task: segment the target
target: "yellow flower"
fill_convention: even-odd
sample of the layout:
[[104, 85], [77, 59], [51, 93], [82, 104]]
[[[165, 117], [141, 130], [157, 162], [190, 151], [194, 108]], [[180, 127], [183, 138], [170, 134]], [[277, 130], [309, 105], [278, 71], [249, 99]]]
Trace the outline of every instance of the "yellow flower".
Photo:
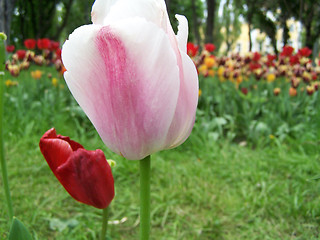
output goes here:
[[206, 68], [212, 68], [214, 66], [215, 62], [214, 58], [210, 57], [206, 57], [204, 60], [204, 64], [208, 67]]
[[243, 82], [243, 77], [240, 75], [239, 75], [236, 80], [237, 84], [239, 84]]
[[202, 96], [202, 91], [203, 90], [199, 89], [199, 94], [198, 92], [200, 98], [201, 94]]
[[200, 65], [198, 69], [199, 73], [201, 73], [203, 75], [207, 75], [208, 74], [208, 70], [206, 65], [205, 64], [201, 64], [203, 65]]
[[269, 137], [271, 140], [275, 139], [275, 136], [271, 134], [270, 133]]
[[52, 84], [55, 88], [56, 87], [58, 86], [58, 79], [56, 78], [52, 78]]
[[224, 69], [225, 70], [223, 66], [221, 66], [218, 68], [218, 72], [217, 73], [219, 77], [223, 76], [224, 73]]
[[7, 87], [16, 86], [18, 85], [18, 82], [17, 81], [13, 81], [9, 79], [5, 81], [5, 84]]
[[32, 71], [31, 74], [32, 78], [36, 79], [36, 80], [41, 78], [42, 74], [43, 73], [39, 70], [34, 70], [36, 71]]
[[274, 81], [276, 77], [275, 76], [273, 73], [271, 73], [267, 75], [267, 82], [271, 83], [272, 82]]

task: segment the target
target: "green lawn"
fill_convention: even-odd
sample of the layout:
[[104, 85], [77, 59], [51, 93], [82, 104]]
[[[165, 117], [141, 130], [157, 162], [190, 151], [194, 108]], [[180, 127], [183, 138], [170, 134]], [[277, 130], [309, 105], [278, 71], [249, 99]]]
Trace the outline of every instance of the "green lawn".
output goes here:
[[[318, 144], [306, 142], [274, 143], [264, 146], [240, 146], [236, 141], [230, 142], [222, 138], [215, 141], [206, 137], [209, 133], [201, 131], [200, 116], [188, 141], [178, 148], [154, 154], [152, 158], [151, 206], [152, 216], [151, 239], [158, 240], [201, 239], [238, 240], [319, 239], [320, 195], [320, 180], [312, 180], [320, 174], [320, 166]], [[137, 161], [128, 161], [112, 153], [106, 148], [89, 122], [77, 106], [66, 88], [62, 89], [53, 88], [45, 75], [40, 83], [29, 77], [30, 72], [23, 72], [19, 80], [19, 87], [7, 88], [6, 97], [5, 134], [5, 148], [15, 215], [26, 225], [36, 239], [78, 240], [83, 239], [96, 239], [99, 231], [101, 211], [79, 203], [69, 196], [53, 175], [41, 154], [38, 145], [40, 138], [45, 131], [54, 126], [60, 134], [69, 136], [91, 150], [99, 148], [105, 151], [107, 157], [117, 160], [117, 165], [113, 170], [116, 189], [116, 196], [110, 207], [110, 221], [125, 219], [122, 223], [109, 225], [110, 240], [131, 240], [138, 239], [139, 227], [139, 165]], [[6, 239], [9, 227], [4, 192], [0, 191], [0, 239]]]

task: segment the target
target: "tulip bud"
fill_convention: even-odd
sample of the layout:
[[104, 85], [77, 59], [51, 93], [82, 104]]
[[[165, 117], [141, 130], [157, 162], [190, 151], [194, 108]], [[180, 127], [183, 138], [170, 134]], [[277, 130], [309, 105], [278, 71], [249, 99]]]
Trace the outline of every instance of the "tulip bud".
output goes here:
[[309, 96], [310, 96], [314, 93], [315, 89], [313, 85], [309, 85], [306, 87], [306, 91]]
[[49, 129], [42, 137], [39, 144], [41, 152], [46, 160], [51, 170], [69, 194], [76, 200], [80, 202], [97, 208], [104, 209], [109, 205], [114, 197], [114, 182], [110, 166], [105, 157], [103, 152], [99, 149], [92, 151], [85, 150], [82, 145], [72, 140], [68, 137], [57, 135], [55, 129]]
[[296, 96], [297, 94], [297, 90], [295, 88], [291, 87], [290, 87], [289, 91], [289, 95], [292, 96]]
[[280, 88], [274, 88], [274, 90], [273, 91], [275, 96], [278, 96], [280, 94], [281, 90]]

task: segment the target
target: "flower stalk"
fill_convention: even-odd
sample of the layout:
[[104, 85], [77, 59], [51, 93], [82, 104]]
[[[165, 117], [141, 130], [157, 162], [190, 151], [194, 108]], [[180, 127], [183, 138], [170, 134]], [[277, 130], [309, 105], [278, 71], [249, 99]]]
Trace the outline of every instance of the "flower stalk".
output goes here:
[[149, 240], [150, 230], [150, 177], [150, 156], [147, 156], [147, 157], [141, 160], [140, 161], [140, 240]]
[[4, 43], [6, 39], [6, 35], [4, 33], [0, 33], [0, 158], [2, 175], [3, 181], [3, 185], [5, 193], [7, 203], [8, 207], [8, 211], [9, 217], [11, 222], [13, 218], [13, 210], [11, 197], [8, 178], [6, 161], [5, 160], [4, 149], [3, 126], [4, 104], [4, 81], [5, 59], [5, 45]]
[[102, 227], [100, 236], [100, 240], [105, 240], [106, 235], [107, 231], [108, 223], [108, 215], [109, 217], [108, 210], [110, 208], [106, 207], [108, 208], [103, 209], [102, 220]]

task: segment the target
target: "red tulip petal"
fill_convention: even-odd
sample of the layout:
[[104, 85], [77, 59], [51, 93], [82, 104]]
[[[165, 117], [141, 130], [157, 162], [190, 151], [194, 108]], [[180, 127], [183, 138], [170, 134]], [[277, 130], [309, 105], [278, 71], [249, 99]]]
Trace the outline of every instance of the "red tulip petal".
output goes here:
[[40, 140], [39, 146], [42, 153], [48, 164], [50, 168], [56, 176], [55, 172], [58, 167], [62, 164], [66, 162], [73, 152], [72, 148], [68, 141], [66, 141], [62, 139], [57, 138], [56, 132], [54, 128], [52, 128], [45, 133]]
[[103, 152], [98, 149], [94, 151], [90, 151], [80, 148], [72, 154], [68, 160], [56, 170], [56, 176], [69, 194], [78, 201], [101, 209], [106, 208], [112, 200], [114, 196], [114, 182], [110, 166], [107, 162]]
[[68, 137], [67, 136], [57, 135], [57, 138], [61, 139], [68, 142], [70, 145], [73, 151], [75, 151], [80, 148], [85, 148], [82, 145], [77, 142], [72, 140]]

